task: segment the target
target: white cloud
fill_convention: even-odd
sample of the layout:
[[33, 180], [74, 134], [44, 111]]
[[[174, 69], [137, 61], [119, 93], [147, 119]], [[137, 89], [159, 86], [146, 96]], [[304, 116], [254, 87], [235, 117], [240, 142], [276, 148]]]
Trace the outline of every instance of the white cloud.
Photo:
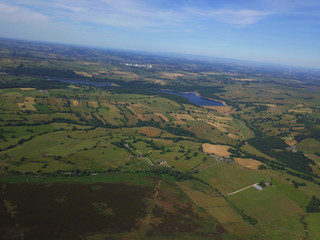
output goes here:
[[57, 21], [62, 22], [85, 24], [98, 24], [104, 26], [108, 26], [121, 27], [135, 29], [143, 29], [164, 30], [168, 27], [180, 27], [180, 29], [189, 28], [192, 26], [196, 29], [203, 21], [207, 23], [211, 21], [213, 23], [220, 22], [235, 26], [245, 27], [256, 23], [273, 15], [282, 15], [287, 14], [304, 15], [317, 14], [305, 10], [306, 7], [318, 7], [320, 4], [319, 0], [260, 0], [250, 1], [245, 5], [241, 5], [235, 1], [233, 5], [228, 5], [214, 1], [210, 4], [200, 6], [192, 1], [184, 2], [183, 6], [173, 8], [167, 7], [159, 7], [154, 5], [154, 1], [138, 0], [45, 0], [1, 0], [6, 3], [0, 5], [3, 14], [8, 14], [12, 12], [22, 20], [28, 18], [29, 13], [31, 18], [45, 19], [48, 16]]
[[29, 10], [25, 8], [4, 3], [0, 3], [0, 19], [13, 22], [22, 22], [20, 21], [28, 22], [45, 21], [51, 18], [41, 13]]
[[81, 12], [85, 11], [85, 9], [80, 7], [69, 5], [64, 4], [60, 3], [56, 3], [54, 6], [58, 8], [68, 10], [74, 12]]
[[[198, 25], [202, 20], [220, 22], [243, 27], [253, 24], [272, 14], [271, 12], [267, 12], [247, 9], [238, 10], [226, 9], [206, 9], [182, 7], [180, 9], [160, 8], [153, 6], [142, 0], [97, 0], [93, 1], [85, 0], [71, 0], [67, 1], [61, 0], [50, 0], [46, 1], [32, 0], [14, 0], [7, 4], [1, 4], [6, 6], [7, 11], [15, 11], [18, 16], [21, 13], [23, 17], [29, 13], [35, 18], [45, 18], [45, 15], [49, 16], [58, 21], [65, 21], [82, 24], [84, 23], [120, 27], [140, 29], [160, 29], [173, 26], [180, 27], [183, 25], [186, 26], [191, 22]], [[19, 4], [15, 6], [11, 4]]]
[[261, 20], [266, 17], [275, 14], [271, 12], [267, 12], [252, 10], [247, 9], [243, 10], [236, 10], [220, 9], [222, 10], [212, 11], [207, 13], [208, 16], [211, 17], [216, 20], [222, 22], [232, 24], [244, 26], [253, 24]]

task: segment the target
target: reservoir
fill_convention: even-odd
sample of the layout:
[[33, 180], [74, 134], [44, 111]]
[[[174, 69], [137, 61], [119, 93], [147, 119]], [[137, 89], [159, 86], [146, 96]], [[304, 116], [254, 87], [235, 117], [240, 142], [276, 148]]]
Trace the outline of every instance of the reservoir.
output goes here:
[[49, 80], [65, 82], [67, 83], [78, 84], [90, 85], [99, 87], [106, 86], [112, 86], [111, 83], [107, 83], [99, 82], [100, 83], [88, 81], [82, 80], [72, 79], [68, 79], [52, 78], [48, 78]]
[[178, 95], [186, 98], [191, 102], [200, 106], [225, 106], [222, 102], [210, 99], [201, 97], [199, 96], [194, 92], [185, 93], [172, 91], [161, 90], [161, 92]]
[[[217, 101], [212, 99], [204, 98], [199, 96], [194, 92], [190, 92], [186, 93], [180, 92], [161, 90], [160, 91], [165, 93], [172, 94], [184, 97], [188, 99], [191, 102], [200, 106], [225, 106], [223, 102]], [[48, 78], [49, 80], [58, 81], [75, 84], [81, 84], [94, 86], [99, 87], [108, 86], [112, 86], [111, 83], [101, 82], [100, 83], [96, 82], [87, 81], [83, 80], [73, 79], [50, 78]]]

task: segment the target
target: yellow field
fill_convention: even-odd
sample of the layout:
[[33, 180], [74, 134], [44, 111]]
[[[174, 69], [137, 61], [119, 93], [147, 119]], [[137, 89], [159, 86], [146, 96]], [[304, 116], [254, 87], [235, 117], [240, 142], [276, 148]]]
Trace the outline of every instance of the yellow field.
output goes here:
[[231, 133], [228, 133], [228, 137], [232, 138], [233, 139], [238, 140], [239, 138], [240, 137], [236, 135]]
[[153, 114], [161, 118], [166, 122], [169, 122], [169, 120], [164, 114], [160, 113], [155, 113]]
[[24, 110], [37, 111], [35, 107], [32, 105], [36, 103], [35, 102], [34, 97], [25, 97], [24, 102], [25, 103], [17, 103], [17, 104], [21, 110]]
[[224, 128], [223, 124], [217, 123], [206, 122], [211, 125], [212, 125], [216, 128], [222, 132], [228, 132], [228, 130]]
[[203, 106], [209, 109], [212, 109], [222, 113], [230, 113], [232, 112], [232, 108], [227, 106]]
[[217, 72], [201, 72], [201, 74], [210, 75], [221, 75], [221, 73]]
[[221, 145], [215, 145], [207, 143], [205, 143], [202, 145], [204, 153], [214, 154], [218, 156], [225, 157], [227, 157], [231, 155], [232, 154], [227, 151], [231, 148], [229, 146]]
[[275, 104], [267, 104], [265, 105], [272, 108], [276, 108], [278, 106]]
[[145, 105], [143, 104], [139, 103], [137, 104], [133, 104], [128, 107], [131, 110], [136, 114], [141, 114], [145, 113], [149, 111], [153, 112], [152, 109], [151, 109]]
[[35, 88], [19, 88], [23, 91], [27, 91], [36, 90]]
[[243, 158], [234, 158], [237, 163], [247, 168], [252, 169], [258, 169], [259, 166], [263, 164], [259, 161], [253, 159]]
[[97, 101], [88, 101], [88, 105], [91, 107], [95, 108], [99, 108], [99, 105]]
[[295, 140], [290, 140], [286, 141], [286, 144], [290, 146], [293, 146], [297, 144], [297, 141]]
[[162, 80], [158, 80], [160, 79], [154, 81], [156, 84], [163, 85], [163, 86], [166, 85], [166, 82]]
[[75, 73], [86, 77], [90, 77], [91, 79], [92, 76], [93, 75], [86, 72], [78, 71], [74, 71]]
[[34, 97], [25, 97], [25, 100], [24, 98], [25, 103], [35, 104], [35, 102]]
[[195, 121], [195, 120], [191, 115], [187, 114], [170, 114], [171, 116], [175, 118], [175, 119], [179, 121], [180, 120], [186, 120]]
[[78, 107], [79, 103], [79, 101], [77, 100], [72, 100], [72, 104], [74, 107]]
[[142, 114], [138, 114], [136, 115], [138, 120], [146, 121], [145, 120], [145, 119], [143, 115]]
[[141, 127], [140, 129], [139, 127], [138, 133], [142, 133], [147, 135], [149, 137], [155, 137], [160, 135], [161, 130], [153, 127]]
[[[154, 114], [143, 114], [142, 117], [144, 120], [148, 121], [153, 119], [155, 122], [161, 122], [161, 121], [160, 117]], [[139, 113], [137, 116], [140, 115]], [[141, 116], [140, 117], [141, 119]]]
[[107, 103], [103, 103], [103, 106], [109, 108], [109, 111], [112, 112], [119, 112], [119, 109], [114, 105]]
[[179, 73], [178, 73], [163, 73], [161, 74], [162, 76], [163, 77], [171, 79], [175, 79], [179, 77], [183, 77], [187, 75]]

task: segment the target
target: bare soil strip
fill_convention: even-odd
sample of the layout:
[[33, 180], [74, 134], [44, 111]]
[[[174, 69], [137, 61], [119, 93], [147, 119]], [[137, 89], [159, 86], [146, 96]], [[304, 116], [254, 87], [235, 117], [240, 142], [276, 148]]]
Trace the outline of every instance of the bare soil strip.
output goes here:
[[[154, 164], [149, 158], [145, 157], [142, 157], [147, 160], [148, 163], [152, 166], [154, 166]], [[142, 155], [142, 153], [140, 151], [136, 150], [138, 153]]]
[[253, 184], [244, 188], [241, 189], [234, 192], [233, 192], [226, 194], [223, 195], [227, 196], [232, 195], [240, 192], [250, 188], [250, 187], [254, 187], [254, 186], [258, 185], [258, 183], [254, 183], [256, 184]]

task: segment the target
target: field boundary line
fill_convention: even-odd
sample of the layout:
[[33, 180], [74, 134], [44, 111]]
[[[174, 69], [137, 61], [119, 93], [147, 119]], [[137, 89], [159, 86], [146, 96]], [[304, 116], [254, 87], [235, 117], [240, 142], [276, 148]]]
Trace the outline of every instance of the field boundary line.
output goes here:
[[[267, 240], [271, 240], [268, 237], [255, 227], [246, 221], [243, 220], [244, 222], [245, 223], [251, 227], [252, 228], [265, 239]], [[242, 215], [237, 212], [237, 211], [230, 202], [228, 198], [225, 195], [224, 198], [227, 202], [229, 206], [235, 213], [237, 215], [241, 218], [242, 218]]]
[[258, 185], [258, 183], [253, 184], [251, 185], [236, 191], [229, 193], [223, 195], [227, 196], [232, 195], [237, 193], [243, 191], [252, 187], [254, 187]]
[[201, 172], [219, 163], [221, 163], [221, 161], [217, 161], [216, 159], [217, 162], [207, 166], [200, 170], [198, 171]]

